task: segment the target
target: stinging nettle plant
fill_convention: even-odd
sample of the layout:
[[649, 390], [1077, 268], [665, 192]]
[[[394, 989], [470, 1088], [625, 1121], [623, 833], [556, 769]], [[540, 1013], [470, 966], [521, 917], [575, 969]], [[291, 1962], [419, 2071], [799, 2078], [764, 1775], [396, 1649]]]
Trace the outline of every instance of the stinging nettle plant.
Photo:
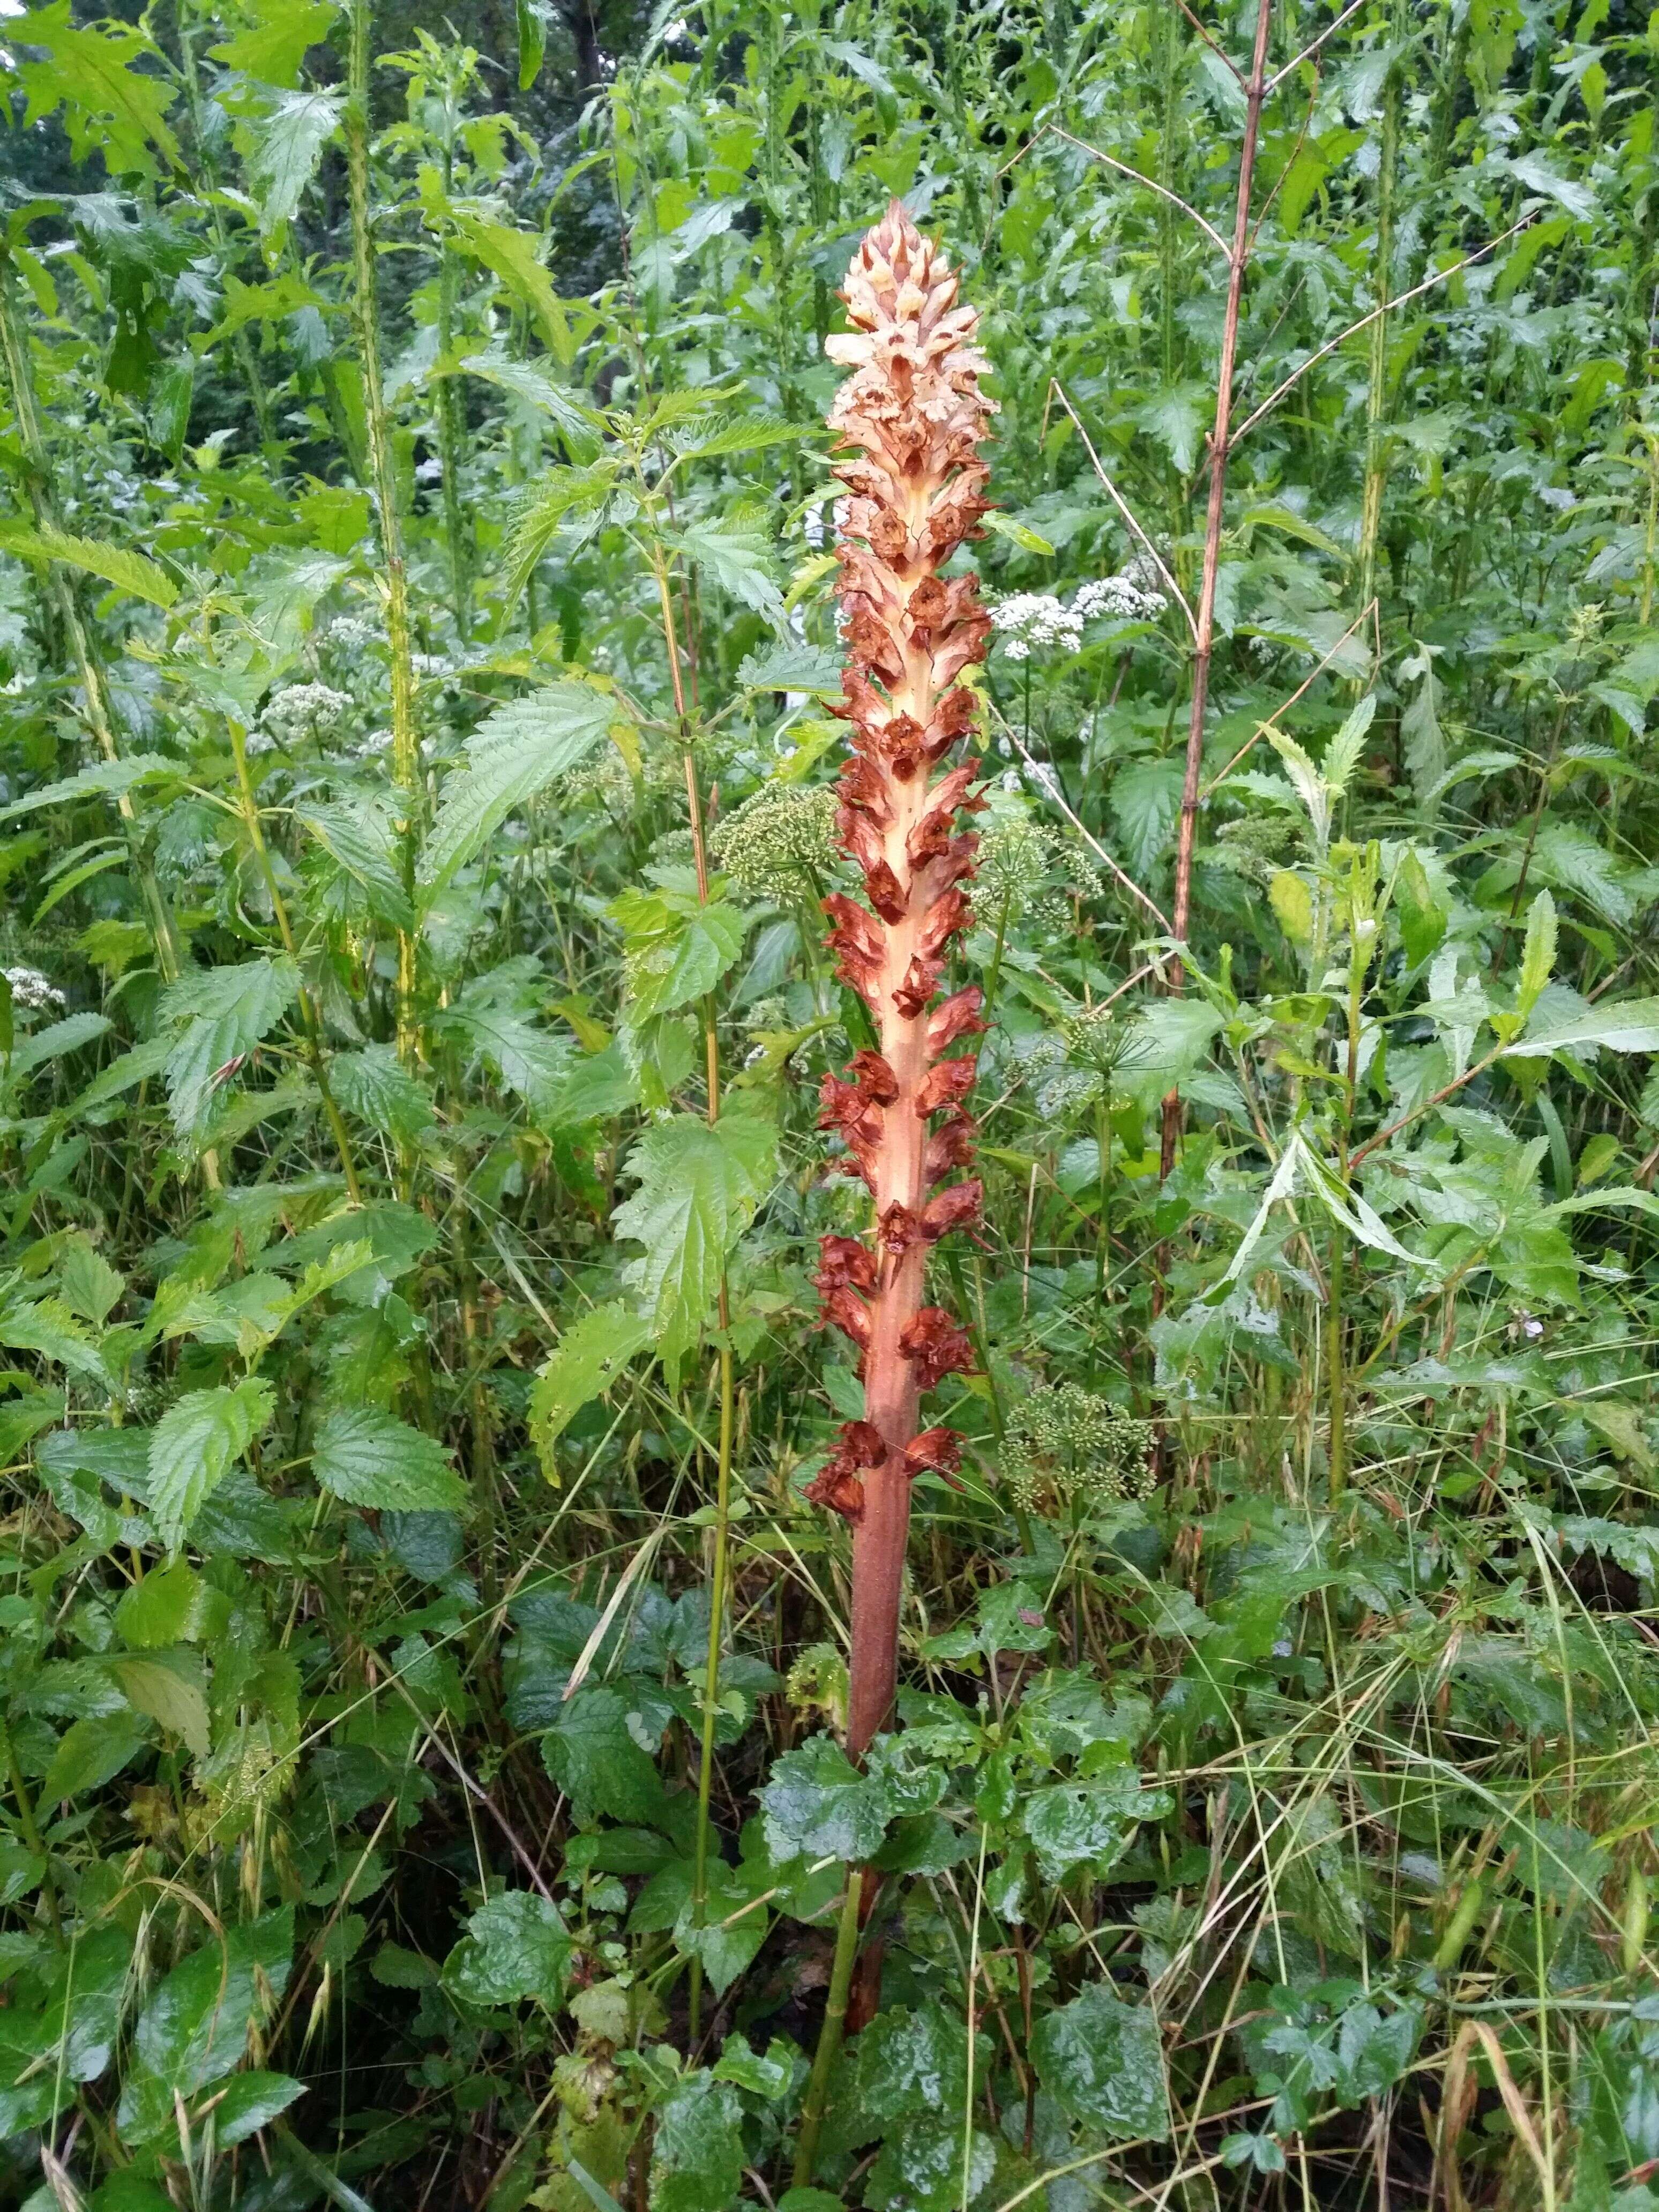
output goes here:
[[842, 444], [855, 450], [835, 471], [846, 488], [837, 548], [847, 650], [842, 714], [851, 726], [850, 755], [839, 781], [838, 823], [843, 848], [862, 872], [868, 906], [838, 892], [825, 901], [840, 975], [868, 1006], [878, 1041], [823, 1083], [822, 1125], [840, 1133], [874, 1201], [872, 1237], [825, 1237], [817, 1277], [825, 1313], [859, 1348], [866, 1414], [844, 1425], [837, 1450], [807, 1493], [853, 1525], [853, 1583], [848, 1750], [857, 1759], [888, 1719], [894, 1697], [901, 1589], [914, 1475], [926, 1467], [951, 1476], [959, 1462], [960, 1441], [948, 1427], [919, 1428], [922, 1393], [972, 1363], [968, 1337], [945, 1310], [924, 1303], [927, 1255], [941, 1236], [978, 1218], [983, 1194], [978, 1179], [945, 1180], [972, 1163], [974, 1126], [964, 1103], [975, 1077], [975, 1054], [951, 1049], [982, 1030], [977, 986], [939, 999], [949, 947], [971, 919], [963, 881], [972, 874], [976, 840], [958, 818], [977, 808], [971, 762], [934, 773], [972, 724], [975, 701], [960, 674], [984, 655], [989, 627], [972, 574], [947, 579], [940, 572], [985, 513], [988, 469], [979, 450], [994, 404], [980, 387], [987, 363], [973, 345], [977, 312], [957, 302], [957, 278], [896, 201], [860, 245], [843, 293], [853, 331], [825, 340], [829, 357], [850, 369], [829, 418]]

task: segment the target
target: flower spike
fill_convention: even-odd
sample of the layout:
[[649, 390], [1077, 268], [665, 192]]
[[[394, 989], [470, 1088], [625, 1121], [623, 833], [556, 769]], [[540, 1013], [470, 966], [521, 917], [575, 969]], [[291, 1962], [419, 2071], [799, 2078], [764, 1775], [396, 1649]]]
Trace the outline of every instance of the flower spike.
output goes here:
[[941, 766], [975, 721], [975, 696], [958, 678], [985, 654], [990, 626], [973, 578], [939, 573], [985, 513], [988, 471], [980, 450], [994, 407], [980, 385], [988, 364], [975, 347], [975, 310], [958, 302], [957, 276], [896, 201], [859, 246], [842, 295], [852, 328], [825, 341], [828, 356], [848, 371], [829, 418], [844, 454], [835, 471], [845, 489], [837, 552], [847, 659], [838, 714], [849, 725], [848, 755], [837, 786], [841, 845], [863, 879], [863, 902], [839, 893], [825, 902], [840, 975], [871, 1010], [879, 1042], [823, 1085], [822, 1126], [837, 1133], [874, 1200], [872, 1239], [825, 1238], [818, 1278], [825, 1313], [859, 1350], [866, 1407], [808, 1494], [854, 1524], [853, 1613], [848, 1749], [857, 1759], [890, 1717], [911, 1479], [924, 1467], [953, 1477], [961, 1451], [949, 1429], [920, 1430], [919, 1398], [946, 1375], [971, 1366], [969, 1343], [955, 1319], [923, 1302], [927, 1255], [939, 1237], [978, 1218], [979, 1182], [942, 1182], [972, 1163], [974, 1124], [965, 1109], [975, 1060], [948, 1049], [983, 1030], [977, 988], [938, 997], [951, 948], [972, 921], [963, 885], [973, 875], [977, 839], [963, 822], [979, 808], [972, 763]]

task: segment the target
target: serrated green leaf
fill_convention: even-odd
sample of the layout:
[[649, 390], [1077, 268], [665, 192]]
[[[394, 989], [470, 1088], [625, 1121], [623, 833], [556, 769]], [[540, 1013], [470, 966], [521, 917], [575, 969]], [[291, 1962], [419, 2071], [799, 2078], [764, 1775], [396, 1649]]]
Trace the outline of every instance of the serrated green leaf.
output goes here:
[[165, 610], [172, 607], [178, 599], [178, 586], [157, 563], [129, 549], [67, 534], [49, 527], [35, 529], [15, 520], [0, 520], [0, 550], [34, 562], [56, 561], [96, 576], [132, 595]]
[[727, 2212], [739, 2199], [744, 2166], [743, 2109], [735, 2088], [700, 2068], [677, 2083], [660, 2109], [653, 2137], [649, 2188], [653, 2212]]
[[131, 1650], [149, 1650], [210, 1639], [222, 1631], [230, 1614], [229, 1601], [181, 1559], [164, 1567], [153, 1568], [127, 1590], [114, 1611], [116, 1632]]
[[1332, 795], [1340, 798], [1346, 793], [1361, 755], [1364, 742], [1374, 720], [1377, 704], [1375, 694], [1367, 695], [1356, 704], [1328, 745], [1321, 767], [1322, 778]]
[[204, 1503], [270, 1419], [276, 1401], [272, 1385], [261, 1378], [251, 1376], [234, 1386], [220, 1386], [189, 1392], [164, 1413], [151, 1433], [149, 1448], [149, 1501], [159, 1533], [172, 1549], [181, 1546]]
[[652, 1323], [617, 1300], [595, 1308], [568, 1328], [538, 1372], [530, 1401], [531, 1427], [545, 1470], [552, 1474], [551, 1447], [579, 1409], [607, 1389], [630, 1359], [653, 1339]]
[[106, 1034], [111, 1026], [106, 1016], [85, 1011], [70, 1015], [14, 1042], [8, 1074], [15, 1082], [37, 1067], [79, 1049]]
[[503, 350], [493, 348], [465, 356], [457, 364], [458, 370], [483, 379], [522, 400], [546, 416], [564, 439], [572, 460], [580, 465], [597, 458], [604, 418], [585, 405], [574, 392], [535, 363], [516, 360]]
[[59, 1298], [51, 1297], [10, 1306], [0, 1312], [0, 1344], [11, 1349], [33, 1352], [70, 1370], [106, 1383], [109, 1380], [103, 1359], [84, 1322]]
[[267, 236], [290, 222], [344, 112], [342, 98], [326, 92], [296, 90], [282, 94], [270, 111], [252, 125], [253, 150], [247, 171], [260, 206], [259, 232]]
[[178, 1033], [165, 1066], [173, 1123], [181, 1134], [194, 1134], [205, 1124], [219, 1089], [238, 1072], [239, 1064], [280, 1019], [299, 992], [299, 973], [293, 962], [284, 957], [193, 970], [167, 988], [160, 1003], [161, 1019]]
[[306, 52], [325, 39], [338, 10], [336, 0], [256, 0], [252, 26], [209, 49], [210, 55], [228, 68], [270, 85], [289, 88], [296, 85]]
[[1602, 1002], [1554, 1021], [1547, 1021], [1540, 1029], [1504, 1047], [1505, 1058], [1545, 1057], [1558, 1050], [1580, 1051], [1592, 1047], [1619, 1052], [1659, 1053], [1659, 997], [1611, 1003]]
[[768, 1847], [774, 1859], [835, 1857], [856, 1865], [868, 1860], [880, 1846], [887, 1822], [887, 1807], [879, 1784], [852, 1765], [838, 1742], [821, 1735], [780, 1756], [759, 1795]]
[[1517, 998], [1517, 1012], [1524, 1018], [1533, 1010], [1553, 974], [1557, 952], [1558, 923], [1554, 903], [1547, 891], [1539, 891], [1529, 908]]
[[586, 757], [615, 721], [626, 719], [617, 700], [593, 687], [562, 681], [496, 710], [469, 739], [467, 766], [445, 786], [436, 818], [420, 856], [420, 879], [426, 902], [484, 848], [507, 815]]
[[70, 803], [82, 797], [98, 794], [114, 798], [146, 782], [178, 777], [182, 772], [178, 763], [155, 754], [133, 754], [117, 760], [99, 762], [71, 775], [26, 793], [0, 809], [0, 823], [38, 811]]
[[769, 529], [763, 520], [751, 512], [739, 509], [722, 517], [685, 525], [668, 535], [666, 542], [690, 560], [707, 577], [740, 604], [761, 613], [781, 629], [784, 614], [782, 597], [773, 572], [773, 549]]
[[357, 1408], [330, 1413], [319, 1430], [313, 1450], [313, 1472], [319, 1486], [351, 1504], [375, 1509], [409, 1511], [453, 1510], [467, 1504], [467, 1486], [454, 1473], [443, 1444], [387, 1413]]
[[640, 1186], [612, 1217], [616, 1234], [637, 1241], [645, 1249], [625, 1275], [656, 1330], [659, 1352], [671, 1376], [702, 1330], [727, 1260], [769, 1185], [775, 1161], [776, 1134], [771, 1124], [741, 1107], [732, 1107], [712, 1126], [701, 1116], [684, 1113], [648, 1127], [630, 1151], [625, 1168]]
[[571, 1941], [556, 1905], [532, 1891], [510, 1890], [490, 1899], [469, 1918], [465, 1933], [445, 1962], [442, 1978], [447, 1990], [465, 2002], [481, 2007], [504, 2005], [532, 1997], [552, 2010], [563, 2001], [571, 1954]]
[[1167, 2140], [1170, 2130], [1168, 2089], [1158, 2023], [1148, 2005], [1127, 2003], [1102, 1984], [1091, 1984], [1069, 2003], [1043, 2015], [1032, 2033], [1032, 2056], [1043, 2084], [1073, 2118], [1114, 2139]]
[[696, 1001], [708, 993], [738, 958], [746, 930], [745, 916], [726, 902], [670, 901], [648, 892], [629, 890], [613, 902], [609, 912], [624, 933], [629, 1018], [636, 1026]]
[[58, 1741], [38, 1792], [42, 1805], [54, 1805], [101, 1788], [126, 1765], [150, 1740], [150, 1732], [134, 1712], [85, 1718], [74, 1723]]
[[373, 1043], [357, 1052], [336, 1054], [328, 1066], [331, 1087], [342, 1109], [368, 1127], [400, 1142], [411, 1142], [434, 1125], [434, 1103], [425, 1085], [398, 1059], [393, 1046]]
[[568, 369], [575, 357], [575, 343], [565, 307], [559, 299], [540, 255], [540, 238], [503, 223], [465, 203], [457, 202], [447, 210], [458, 240], [466, 252], [496, 275], [528, 307], [544, 343], [562, 368]]
[[210, 1748], [210, 1727], [204, 1672], [198, 1655], [189, 1651], [160, 1651], [151, 1654], [122, 1654], [108, 1662], [131, 1705], [183, 1741], [195, 1758], [206, 1758]]
[[179, 148], [165, 118], [175, 94], [166, 78], [128, 65], [156, 52], [150, 37], [123, 23], [77, 28], [71, 20], [70, 0], [55, 0], [55, 5], [7, 18], [8, 46], [46, 49], [45, 60], [15, 58], [9, 64], [29, 96], [26, 123], [30, 125], [64, 106], [72, 155], [77, 162], [96, 150], [112, 174], [156, 175], [155, 151], [172, 169], [183, 167]]

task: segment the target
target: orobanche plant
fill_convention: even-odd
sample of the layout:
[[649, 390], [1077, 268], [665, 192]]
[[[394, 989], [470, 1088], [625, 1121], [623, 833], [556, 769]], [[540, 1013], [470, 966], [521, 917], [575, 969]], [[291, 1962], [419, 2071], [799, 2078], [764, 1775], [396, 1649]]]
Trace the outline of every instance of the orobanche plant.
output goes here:
[[978, 1217], [983, 1194], [978, 1179], [945, 1180], [972, 1163], [974, 1125], [964, 1103], [975, 1076], [974, 1051], [952, 1050], [982, 1028], [976, 985], [939, 997], [950, 948], [971, 920], [963, 882], [972, 872], [976, 840], [958, 821], [976, 807], [972, 762], [937, 771], [972, 723], [975, 702], [960, 673], [984, 656], [989, 628], [973, 574], [947, 579], [941, 572], [984, 514], [988, 470], [979, 450], [994, 404], [981, 389], [975, 310], [957, 301], [957, 278], [895, 200], [852, 260], [845, 295], [853, 331], [825, 341], [830, 358], [850, 368], [829, 420], [853, 455], [835, 471], [847, 489], [837, 550], [848, 655], [844, 686], [851, 754], [839, 781], [842, 843], [863, 875], [867, 906], [841, 892], [826, 900], [841, 975], [868, 1006], [878, 1041], [823, 1081], [822, 1123], [840, 1133], [874, 1201], [871, 1237], [824, 1237], [817, 1279], [826, 1313], [860, 1348], [866, 1414], [844, 1425], [837, 1450], [808, 1493], [852, 1522], [854, 1559], [848, 1740], [856, 1759], [886, 1722], [893, 1701], [901, 1589], [913, 1477], [921, 1468], [954, 1471], [960, 1442], [948, 1427], [919, 1428], [919, 1400], [940, 1378], [972, 1364], [969, 1339], [944, 1309], [924, 1303], [927, 1255], [943, 1234]]

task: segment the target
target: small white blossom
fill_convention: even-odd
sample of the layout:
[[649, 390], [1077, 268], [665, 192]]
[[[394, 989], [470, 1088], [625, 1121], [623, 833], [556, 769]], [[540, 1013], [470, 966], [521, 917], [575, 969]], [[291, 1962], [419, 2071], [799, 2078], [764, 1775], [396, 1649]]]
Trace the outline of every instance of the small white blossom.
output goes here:
[[1162, 614], [1169, 603], [1164, 593], [1155, 587], [1159, 579], [1156, 565], [1146, 554], [1139, 554], [1117, 575], [1091, 580], [1079, 586], [1068, 605], [1052, 593], [1012, 594], [990, 610], [992, 623], [1005, 640], [1004, 652], [1007, 659], [1020, 662], [1029, 658], [1033, 647], [1055, 647], [1068, 654], [1079, 651], [1086, 623], [1103, 617], [1119, 621], [1152, 621]]
[[27, 1011], [41, 1011], [64, 1007], [67, 1003], [64, 993], [52, 984], [48, 977], [38, 969], [23, 965], [5, 968], [3, 973], [9, 987], [14, 1005]]
[[292, 685], [277, 693], [267, 704], [261, 717], [260, 732], [266, 742], [261, 747], [250, 739], [249, 750], [267, 750], [272, 743], [287, 744], [306, 736], [317, 737], [337, 724], [352, 708], [350, 696], [321, 684]]

